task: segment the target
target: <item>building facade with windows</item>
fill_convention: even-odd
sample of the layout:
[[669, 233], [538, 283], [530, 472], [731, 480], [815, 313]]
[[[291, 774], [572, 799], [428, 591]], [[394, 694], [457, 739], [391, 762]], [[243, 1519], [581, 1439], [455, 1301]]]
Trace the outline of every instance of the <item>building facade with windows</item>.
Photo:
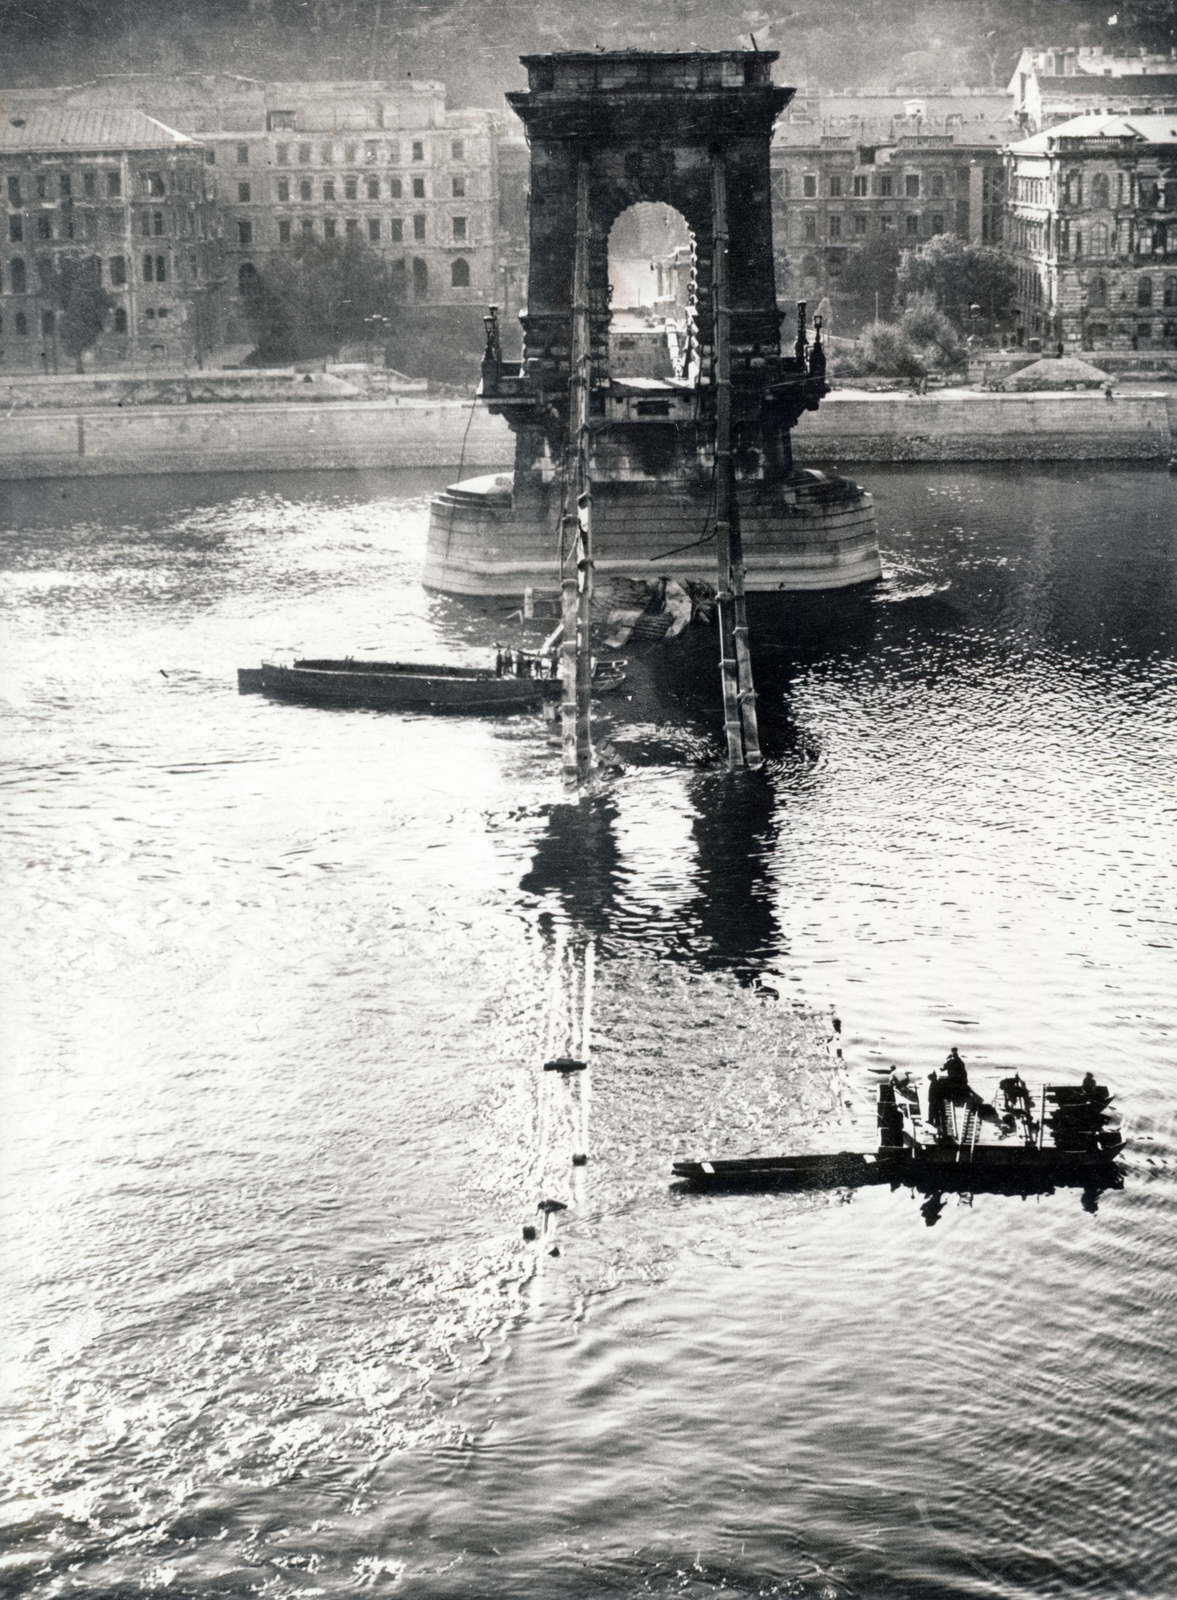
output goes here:
[[223, 336], [222, 294], [224, 278], [219, 221], [206, 177], [205, 153], [199, 143], [135, 109], [32, 105], [0, 123], [0, 167], [5, 208], [0, 257], [0, 373], [73, 371], [75, 360], [62, 349], [62, 306], [55, 291], [65, 257], [81, 260], [114, 301], [96, 344], [83, 356], [87, 368], [126, 370], [152, 365], [198, 365]]
[[778, 123], [773, 142], [774, 235], [778, 264], [778, 294], [809, 298], [836, 293], [851, 249], [886, 236], [902, 247], [916, 247], [938, 234], [951, 233], [976, 244], [999, 245], [1003, 235], [1004, 179], [1002, 148], [1010, 133], [1007, 96], [963, 89], [942, 95], [869, 90], [811, 94], [801, 90]]
[[356, 238], [387, 260], [404, 303], [427, 315], [467, 308], [478, 330], [485, 301], [503, 301], [504, 275], [512, 251], [500, 248], [499, 144], [515, 120], [507, 112], [446, 108], [444, 84], [432, 81], [272, 82], [218, 73], [105, 77], [74, 89], [52, 91], [71, 104], [130, 103], [201, 141], [207, 164], [206, 180], [222, 218], [228, 282], [229, 339], [250, 339], [238, 286], [274, 254], [293, 251], [300, 240]]
[[499, 296], [497, 147], [498, 119], [480, 110], [446, 110], [441, 84], [422, 82], [388, 93], [385, 85], [265, 84], [266, 105], [260, 127], [224, 129], [200, 135], [214, 159], [216, 193], [224, 219], [227, 251], [238, 276], [306, 239], [359, 239], [389, 262], [398, 299], [420, 308], [476, 307]]
[[1169, 116], [1098, 116], [1071, 119], [1009, 146], [1006, 154], [1009, 197], [1009, 247], [1018, 268], [1018, 342], [1082, 350], [1177, 350], [1177, 119]]

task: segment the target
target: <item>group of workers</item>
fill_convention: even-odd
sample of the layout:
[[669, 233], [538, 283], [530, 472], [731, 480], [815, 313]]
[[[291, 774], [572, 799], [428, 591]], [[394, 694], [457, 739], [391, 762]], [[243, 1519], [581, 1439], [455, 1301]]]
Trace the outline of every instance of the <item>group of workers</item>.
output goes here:
[[930, 1073], [927, 1100], [927, 1122], [943, 1137], [953, 1137], [946, 1112], [947, 1105], [962, 1106], [972, 1111], [982, 1120], [997, 1124], [1003, 1136], [1016, 1130], [1018, 1116], [1023, 1117], [1028, 1127], [1032, 1119], [1032, 1106], [1028, 1087], [1017, 1072], [1000, 1082], [1004, 1104], [1001, 1113], [970, 1087], [966, 1066], [955, 1045], [950, 1051], [939, 1073]]
[[[1000, 1081], [1003, 1103], [1001, 1114], [970, 1087], [965, 1062], [954, 1045], [939, 1072], [930, 1073], [927, 1100], [927, 1122], [943, 1137], [951, 1135], [945, 1109], [948, 1104], [970, 1108], [981, 1118], [998, 1124], [1004, 1134], [1014, 1132], [1019, 1116], [1032, 1131], [1034, 1111], [1028, 1087], [1018, 1072]], [[1093, 1114], [1098, 1115], [1109, 1102], [1110, 1096], [1106, 1088], [1098, 1084], [1093, 1074], [1088, 1071], [1082, 1082], [1082, 1093]]]
[[496, 649], [495, 671], [497, 677], [512, 676], [519, 678], [538, 678], [555, 677], [557, 673], [557, 657], [554, 651], [549, 658], [500, 645]]
[[980, 1113], [984, 1105], [982, 1098], [970, 1087], [964, 1062], [955, 1046], [952, 1047], [940, 1073], [930, 1073], [927, 1100], [927, 1121], [941, 1134], [948, 1133], [945, 1108], [947, 1104], [968, 1106]]

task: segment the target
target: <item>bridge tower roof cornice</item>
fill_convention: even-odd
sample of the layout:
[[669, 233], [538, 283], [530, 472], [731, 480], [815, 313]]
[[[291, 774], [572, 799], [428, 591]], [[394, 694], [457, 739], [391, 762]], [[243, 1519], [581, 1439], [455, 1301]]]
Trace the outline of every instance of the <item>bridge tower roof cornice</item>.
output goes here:
[[506, 95], [533, 140], [575, 139], [600, 144], [627, 143], [656, 128], [661, 137], [692, 144], [770, 135], [773, 122], [793, 97], [796, 90], [771, 83], [771, 65], [778, 51], [679, 52], [570, 52], [520, 58], [528, 70], [529, 89]]

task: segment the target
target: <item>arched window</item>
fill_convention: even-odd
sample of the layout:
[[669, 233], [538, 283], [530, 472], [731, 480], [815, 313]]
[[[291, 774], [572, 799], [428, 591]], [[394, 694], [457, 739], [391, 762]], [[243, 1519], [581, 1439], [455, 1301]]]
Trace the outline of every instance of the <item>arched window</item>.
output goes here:
[[1079, 207], [1082, 203], [1082, 180], [1081, 173], [1076, 170], [1068, 174], [1066, 181], [1066, 204]]
[[468, 288], [470, 284], [470, 271], [468, 261], [463, 258], [457, 258], [451, 263], [451, 286], [461, 288]]
[[1105, 308], [1107, 304], [1107, 297], [1108, 293], [1106, 280], [1102, 277], [1097, 276], [1090, 280], [1088, 299], [1089, 308]]
[[251, 262], [245, 262], [238, 268], [238, 289], [242, 292], [247, 292], [255, 286], [258, 275], [256, 268]]
[[16, 313], [15, 318], [15, 331], [18, 336], [27, 336], [28, 330], [27, 316], [25, 312], [21, 311]]
[[393, 295], [398, 298], [404, 298], [407, 292], [407, 264], [403, 257], [394, 261], [391, 270]]
[[1143, 277], [1137, 283], [1137, 304], [1139, 308], [1149, 308], [1152, 304], [1152, 287], [1151, 278]]
[[1095, 209], [1108, 208], [1110, 203], [1110, 187], [1108, 175], [1101, 173], [1094, 175], [1092, 180], [1091, 201]]
[[25, 262], [21, 259], [15, 258], [9, 263], [12, 294], [23, 295], [27, 292], [26, 271]]
[[1091, 227], [1089, 235], [1089, 246], [1090, 254], [1097, 256], [1106, 256], [1108, 249], [1108, 229], [1106, 224], [1096, 223]]
[[427, 264], [423, 259], [414, 258], [412, 265], [413, 287], [414, 298], [423, 299], [428, 296], [428, 269]]
[[1177, 307], [1177, 277], [1168, 277], [1164, 280], [1163, 295], [1163, 303], [1166, 308]]

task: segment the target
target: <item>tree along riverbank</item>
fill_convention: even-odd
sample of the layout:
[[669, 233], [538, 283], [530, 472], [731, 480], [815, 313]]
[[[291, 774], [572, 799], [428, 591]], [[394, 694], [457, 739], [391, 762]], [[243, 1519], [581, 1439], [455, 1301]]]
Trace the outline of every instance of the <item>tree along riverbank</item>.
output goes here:
[[[463, 470], [510, 467], [515, 452], [507, 424], [471, 400], [390, 399], [381, 401], [177, 405], [11, 411], [0, 415], [0, 479], [300, 469], [358, 469], [462, 465]], [[805, 413], [792, 438], [797, 462], [1037, 460], [1158, 460], [1172, 457], [1177, 429], [1177, 403], [1160, 393], [1104, 395], [1100, 393], [992, 394], [960, 389], [920, 396], [835, 390], [816, 413]]]

